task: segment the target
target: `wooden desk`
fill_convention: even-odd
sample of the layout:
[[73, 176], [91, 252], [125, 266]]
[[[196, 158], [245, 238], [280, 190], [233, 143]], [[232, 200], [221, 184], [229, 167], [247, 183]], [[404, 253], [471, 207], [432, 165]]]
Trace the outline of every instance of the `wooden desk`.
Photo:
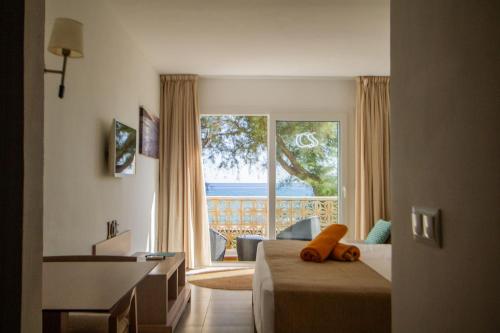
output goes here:
[[78, 311], [101, 312], [108, 312], [156, 266], [158, 262], [45, 262], [43, 266], [42, 308], [44, 315], [44, 326], [54, 327], [54, 323], [58, 326], [56, 330], [64, 330], [65, 319], [68, 312]]
[[[186, 284], [185, 265], [185, 257], [184, 253], [177, 253], [172, 257], [166, 257], [164, 260], [152, 261], [159, 264], [149, 273], [149, 275], [137, 285], [137, 303], [138, 313], [139, 333], [171, 333], [175, 328], [187, 304], [190, 300], [191, 292], [188, 284]], [[133, 255], [140, 257], [147, 253], [137, 253]]]

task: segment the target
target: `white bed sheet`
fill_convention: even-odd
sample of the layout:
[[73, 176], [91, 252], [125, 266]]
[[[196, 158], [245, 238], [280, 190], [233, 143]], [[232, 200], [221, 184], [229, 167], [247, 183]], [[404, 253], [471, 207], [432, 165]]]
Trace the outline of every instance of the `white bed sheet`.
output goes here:
[[[274, 297], [273, 284], [270, 270], [264, 256], [263, 242], [258, 244], [255, 268], [255, 272], [253, 280], [253, 309], [256, 329], [258, 333], [274, 333]], [[353, 243], [360, 248], [362, 261], [388, 280], [391, 281], [391, 244], [375, 244]]]

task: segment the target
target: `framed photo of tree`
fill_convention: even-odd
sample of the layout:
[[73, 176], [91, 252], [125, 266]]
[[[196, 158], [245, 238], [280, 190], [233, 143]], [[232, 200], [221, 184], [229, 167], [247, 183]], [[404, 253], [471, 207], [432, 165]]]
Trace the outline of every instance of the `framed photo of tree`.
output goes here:
[[159, 119], [157, 116], [153, 115], [148, 112], [142, 107], [140, 107], [140, 115], [139, 138], [139, 153], [149, 157], [159, 159]]

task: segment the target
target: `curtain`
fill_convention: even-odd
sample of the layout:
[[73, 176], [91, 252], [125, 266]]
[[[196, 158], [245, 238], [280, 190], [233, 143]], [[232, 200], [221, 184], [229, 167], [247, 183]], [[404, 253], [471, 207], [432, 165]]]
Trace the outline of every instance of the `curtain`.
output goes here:
[[210, 252], [208, 218], [201, 155], [200, 120], [197, 95], [197, 75], [161, 75], [160, 127], [159, 186], [159, 211], [157, 241], [157, 247], [159, 251], [184, 251], [186, 255], [186, 265], [191, 268], [210, 265]]
[[390, 77], [359, 77], [357, 80], [355, 144], [355, 239], [364, 239], [374, 224], [379, 219], [390, 220], [390, 198], [389, 173], [390, 151], [389, 145], [390, 135]]

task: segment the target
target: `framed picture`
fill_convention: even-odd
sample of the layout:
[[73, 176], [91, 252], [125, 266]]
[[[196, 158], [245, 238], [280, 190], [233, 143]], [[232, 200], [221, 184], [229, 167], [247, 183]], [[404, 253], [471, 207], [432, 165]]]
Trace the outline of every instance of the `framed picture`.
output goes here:
[[139, 153], [149, 157], [159, 159], [159, 118], [149, 113], [142, 107], [140, 107], [140, 115], [139, 138]]

